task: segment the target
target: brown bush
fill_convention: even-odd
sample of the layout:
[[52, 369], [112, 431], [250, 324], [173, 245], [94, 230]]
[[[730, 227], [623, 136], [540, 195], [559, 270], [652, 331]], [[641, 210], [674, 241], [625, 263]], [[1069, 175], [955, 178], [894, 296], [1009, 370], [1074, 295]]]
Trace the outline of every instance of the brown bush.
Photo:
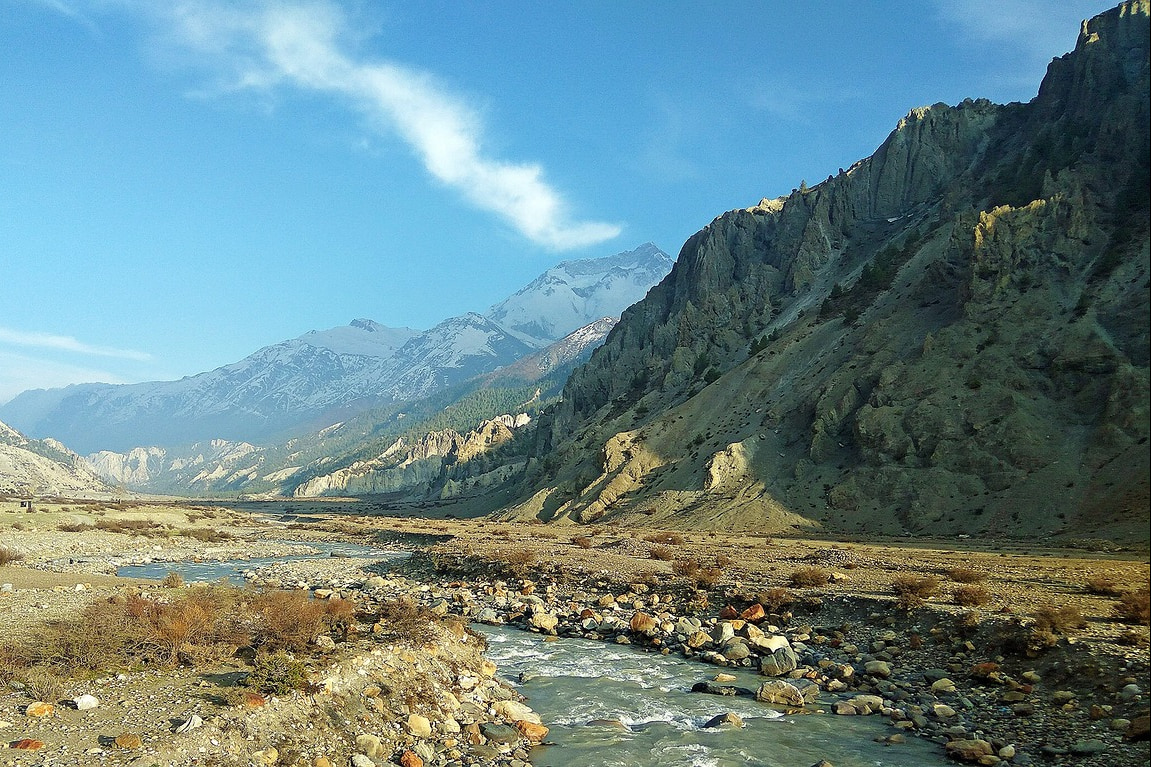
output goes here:
[[723, 572], [721, 568], [717, 567], [701, 567], [692, 577], [697, 588], [712, 588], [716, 586], [722, 578]]
[[189, 528], [177, 531], [177, 535], [194, 539], [206, 543], [218, 543], [233, 540], [235, 536], [225, 531], [211, 528]]
[[1032, 614], [1033, 622], [1032, 627], [1034, 631], [1041, 634], [1046, 633], [1067, 636], [1086, 626], [1086, 622], [1078, 608], [1071, 605], [1066, 605], [1058, 608], [1049, 606], [1041, 607]]
[[766, 612], [777, 612], [782, 608], [793, 603], [795, 599], [791, 592], [784, 588], [780, 587], [775, 587], [767, 590], [756, 595], [756, 601], [764, 608]]
[[573, 536], [571, 539], [571, 543], [576, 546], [583, 549], [588, 549], [592, 547], [593, 543], [592, 539], [586, 536]]
[[497, 559], [504, 567], [507, 570], [517, 577], [522, 577], [527, 574], [531, 565], [535, 564], [537, 557], [534, 551], [527, 549], [518, 549], [509, 551], [505, 550], [497, 553]]
[[654, 533], [644, 537], [644, 541], [664, 545], [682, 545], [684, 541], [683, 535], [668, 531]]
[[0, 546], [0, 566], [7, 565], [17, 561], [21, 561], [25, 559], [25, 554], [17, 549], [10, 548], [6, 546]]
[[967, 567], [956, 567], [947, 571], [947, 575], [953, 581], [964, 584], [972, 584], [981, 582], [987, 579], [987, 574], [983, 572]]
[[795, 571], [790, 575], [789, 580], [792, 586], [802, 588], [807, 588], [825, 585], [831, 581], [831, 573], [825, 569], [820, 567], [805, 567]]
[[952, 594], [955, 604], [970, 607], [983, 605], [990, 601], [991, 596], [987, 589], [981, 586], [975, 585], [961, 585], [953, 590]]
[[326, 603], [311, 599], [302, 591], [269, 591], [255, 597], [250, 608], [256, 618], [254, 644], [266, 648], [301, 650], [305, 648], [316, 638], [328, 630], [326, 618]]
[[697, 559], [689, 558], [677, 558], [672, 564], [672, 573], [678, 576], [689, 578], [693, 578], [701, 571], [701, 566]]
[[432, 636], [432, 626], [438, 622], [438, 617], [429, 610], [406, 599], [384, 601], [380, 606], [377, 616], [377, 624], [380, 628], [379, 635], [383, 638], [393, 638], [402, 640], [415, 645], [422, 645], [428, 643]]
[[670, 548], [666, 546], [653, 546], [649, 552], [650, 558], [662, 561], [672, 561], [675, 557], [675, 552]]
[[715, 562], [717, 567], [728, 567], [734, 564], [734, 559], [730, 556], [722, 553], [716, 555]]
[[938, 592], [939, 584], [938, 578], [928, 575], [900, 574], [893, 579], [892, 588], [897, 597], [897, 605], [905, 609], [922, 605], [926, 600]]
[[73, 522], [75, 523], [61, 523], [57, 525], [57, 530], [64, 532], [77, 533], [95, 529], [95, 526], [85, 523]]
[[111, 532], [147, 536], [165, 535], [164, 527], [159, 523], [149, 520], [140, 519], [120, 520], [101, 519], [96, 522], [95, 528]]
[[1104, 576], [1094, 576], [1085, 585], [1085, 589], [1088, 593], [1101, 596], [1114, 597], [1120, 596], [1124, 593], [1124, 589], [1110, 577]]
[[1123, 593], [1115, 604], [1115, 613], [1123, 620], [1127, 622], [1148, 625], [1151, 618], [1151, 588], [1144, 586], [1140, 590]]

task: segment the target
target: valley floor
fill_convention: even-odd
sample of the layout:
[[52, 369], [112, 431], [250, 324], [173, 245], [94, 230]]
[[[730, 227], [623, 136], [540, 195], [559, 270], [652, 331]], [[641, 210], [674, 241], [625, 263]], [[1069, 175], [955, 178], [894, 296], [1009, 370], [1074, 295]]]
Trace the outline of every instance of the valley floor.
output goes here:
[[[117, 566], [132, 562], [234, 559], [290, 553], [308, 541], [343, 540], [409, 550], [412, 558], [393, 564], [335, 557], [265, 566], [248, 575], [254, 586], [308, 589], [319, 597], [342, 596], [361, 608], [398, 595], [420, 601], [437, 614], [458, 614], [470, 621], [506, 624], [548, 635], [598, 638], [701, 661], [700, 675], [717, 695], [745, 692], [722, 689], [722, 668], [762, 668], [766, 687], [759, 699], [786, 708], [880, 717], [889, 726], [891, 747], [914, 735], [938, 741], [940, 752], [971, 763], [1111, 765], [1146, 764], [1148, 757], [1147, 553], [1052, 551], [982, 542], [838, 542], [620, 528], [530, 525], [363, 514], [357, 502], [307, 504], [46, 504], [31, 512], [0, 501], [0, 546], [11, 555], [0, 569], [0, 633], [9, 641], [39, 637], [45, 622], [75, 614], [91, 602], [135, 591], [170, 599], [160, 587], [114, 577]], [[467, 737], [466, 725], [496, 727], [474, 711], [434, 712], [430, 734], [413, 733], [404, 719], [417, 711], [402, 701], [367, 728], [363, 724], [314, 733], [315, 746], [289, 746], [271, 730], [318, 703], [299, 693], [272, 704], [277, 717], [255, 717], [215, 687], [248, 673], [243, 663], [234, 662], [208, 672], [201, 668], [136, 670], [85, 680], [61, 692], [67, 699], [89, 689], [103, 701], [97, 715], [62, 709], [50, 723], [26, 715], [32, 692], [0, 668], [0, 737], [13, 745], [27, 739], [42, 741], [45, 751], [0, 751], [0, 764], [151, 764], [141, 754], [165, 764], [225, 764], [232, 757], [289, 765], [347, 764], [356, 754], [383, 765], [407, 752], [429, 764], [529, 764], [532, 740], [524, 735]], [[215, 735], [181, 744], [171, 728], [199, 711]], [[114, 737], [133, 727], [143, 736], [143, 752], [117, 748]], [[798, 665], [775, 674], [771, 650], [787, 645]], [[395, 736], [369, 757], [354, 733]], [[356, 662], [354, 655], [325, 658], [329, 666]], [[485, 706], [504, 695], [493, 680]], [[471, 693], [454, 689], [457, 703]]]

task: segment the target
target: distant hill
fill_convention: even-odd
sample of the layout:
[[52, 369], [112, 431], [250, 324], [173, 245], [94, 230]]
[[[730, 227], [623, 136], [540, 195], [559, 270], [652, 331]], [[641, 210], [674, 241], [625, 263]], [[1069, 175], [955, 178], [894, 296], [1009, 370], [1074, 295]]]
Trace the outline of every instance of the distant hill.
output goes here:
[[338, 422], [371, 408], [425, 397], [520, 359], [605, 316], [615, 317], [646, 293], [671, 268], [671, 259], [652, 244], [610, 257], [561, 263], [492, 309], [488, 316], [471, 313], [448, 319], [425, 331], [387, 327], [361, 318], [344, 327], [315, 331], [259, 350], [238, 362], [180, 380], [126, 385], [82, 384], [58, 389], [26, 391], [0, 407], [0, 417], [31, 436], [56, 438], [85, 453], [107, 450], [124, 453], [138, 447], [175, 447], [215, 440], [270, 444]]
[[0, 495], [25, 497], [56, 496], [85, 496], [113, 493], [113, 489], [96, 475], [81, 458], [54, 440], [31, 440], [5, 424], [0, 422]]

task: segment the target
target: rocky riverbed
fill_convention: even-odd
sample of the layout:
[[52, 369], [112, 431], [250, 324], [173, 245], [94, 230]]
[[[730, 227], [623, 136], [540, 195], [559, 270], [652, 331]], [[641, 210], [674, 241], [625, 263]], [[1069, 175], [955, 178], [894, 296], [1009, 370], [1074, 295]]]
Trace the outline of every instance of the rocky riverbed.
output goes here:
[[[698, 695], [758, 700], [764, 707], [827, 716], [870, 717], [885, 724], [880, 737], [894, 749], [911, 737], [935, 741], [940, 755], [971, 764], [1127, 765], [1147, 763], [1147, 628], [1115, 621], [1104, 598], [1083, 591], [1085, 581], [1105, 575], [1124, 582], [1147, 583], [1146, 559], [1045, 552], [979, 552], [793, 541], [735, 540], [614, 530], [555, 531], [493, 524], [337, 517], [294, 529], [250, 523], [237, 532], [254, 552], [271, 536], [324, 537], [405, 547], [415, 554], [404, 564], [329, 558], [266, 565], [246, 573], [254, 586], [306, 589], [319, 600], [351, 600], [364, 615], [397, 596], [415, 600], [459, 628], [467, 622], [511, 626], [546, 637], [576, 637], [635, 647], [699, 664]], [[237, 748], [270, 764], [321, 764], [321, 758], [381, 764], [408, 756], [408, 764], [526, 764], [546, 729], [474, 653], [465, 664], [442, 645], [406, 649], [364, 638], [364, 646], [339, 641], [312, 676], [332, 680], [365, 659], [372, 665], [353, 672], [362, 686], [266, 701], [260, 711], [286, 710], [278, 725], [239, 706], [212, 703], [214, 679], [184, 671], [141, 671], [103, 677], [67, 691], [73, 699], [86, 692], [102, 700], [99, 716], [126, 716], [120, 729], [136, 731], [164, 764], [225, 764]], [[28, 691], [14, 688], [0, 700], [5, 738], [43, 740], [54, 761], [9, 750], [10, 764], [85, 764], [82, 754], [113, 765], [141, 758], [115, 745], [115, 725], [86, 712], [63, 709], [46, 721], [27, 716]], [[1, 596], [5, 623], [28, 626], [53, 614], [52, 604], [113, 597], [124, 584], [93, 582], [89, 594], [75, 589], [85, 558], [32, 557], [19, 564], [69, 580], [52, 588], [14, 587]], [[926, 596], [921, 605], [898, 607], [889, 585], [898, 572], [946, 572], [958, 566], [983, 573], [989, 602], [976, 607], [958, 607], [943, 594]], [[416, 701], [367, 695], [372, 677], [403, 678], [416, 688], [446, 656], [456, 673], [441, 675], [423, 698], [437, 703], [420, 713]], [[1061, 628], [1039, 642], [1028, 610], [1055, 597], [1088, 617], [1086, 629]], [[818, 567], [829, 574], [826, 583], [802, 587], [788, 581], [801, 567]], [[207, 724], [195, 744], [174, 729], [194, 713]], [[35, 550], [36, 530], [5, 532], [3, 544]], [[758, 671], [755, 685], [734, 684], [725, 672]], [[480, 643], [461, 627], [454, 640], [472, 654]], [[685, 575], [688, 556], [719, 572]], [[673, 548], [675, 559], [658, 559]]]

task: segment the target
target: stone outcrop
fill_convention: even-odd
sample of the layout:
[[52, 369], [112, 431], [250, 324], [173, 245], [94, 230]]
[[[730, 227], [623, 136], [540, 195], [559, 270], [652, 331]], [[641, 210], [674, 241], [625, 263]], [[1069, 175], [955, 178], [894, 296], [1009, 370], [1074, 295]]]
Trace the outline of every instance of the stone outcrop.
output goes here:
[[777, 530], [818, 527], [881, 533], [985, 534], [1146, 537], [1148, 500], [1149, 79], [1147, 1], [1134, 0], [1084, 23], [1075, 51], [1052, 62], [1037, 97], [1028, 104], [995, 105], [983, 99], [911, 110], [875, 154], [820, 184], [720, 216], [685, 243], [672, 273], [626, 313], [601, 348], [568, 380], [561, 403], [541, 416], [520, 503], [504, 513], [519, 517], [642, 520], [649, 524]]

